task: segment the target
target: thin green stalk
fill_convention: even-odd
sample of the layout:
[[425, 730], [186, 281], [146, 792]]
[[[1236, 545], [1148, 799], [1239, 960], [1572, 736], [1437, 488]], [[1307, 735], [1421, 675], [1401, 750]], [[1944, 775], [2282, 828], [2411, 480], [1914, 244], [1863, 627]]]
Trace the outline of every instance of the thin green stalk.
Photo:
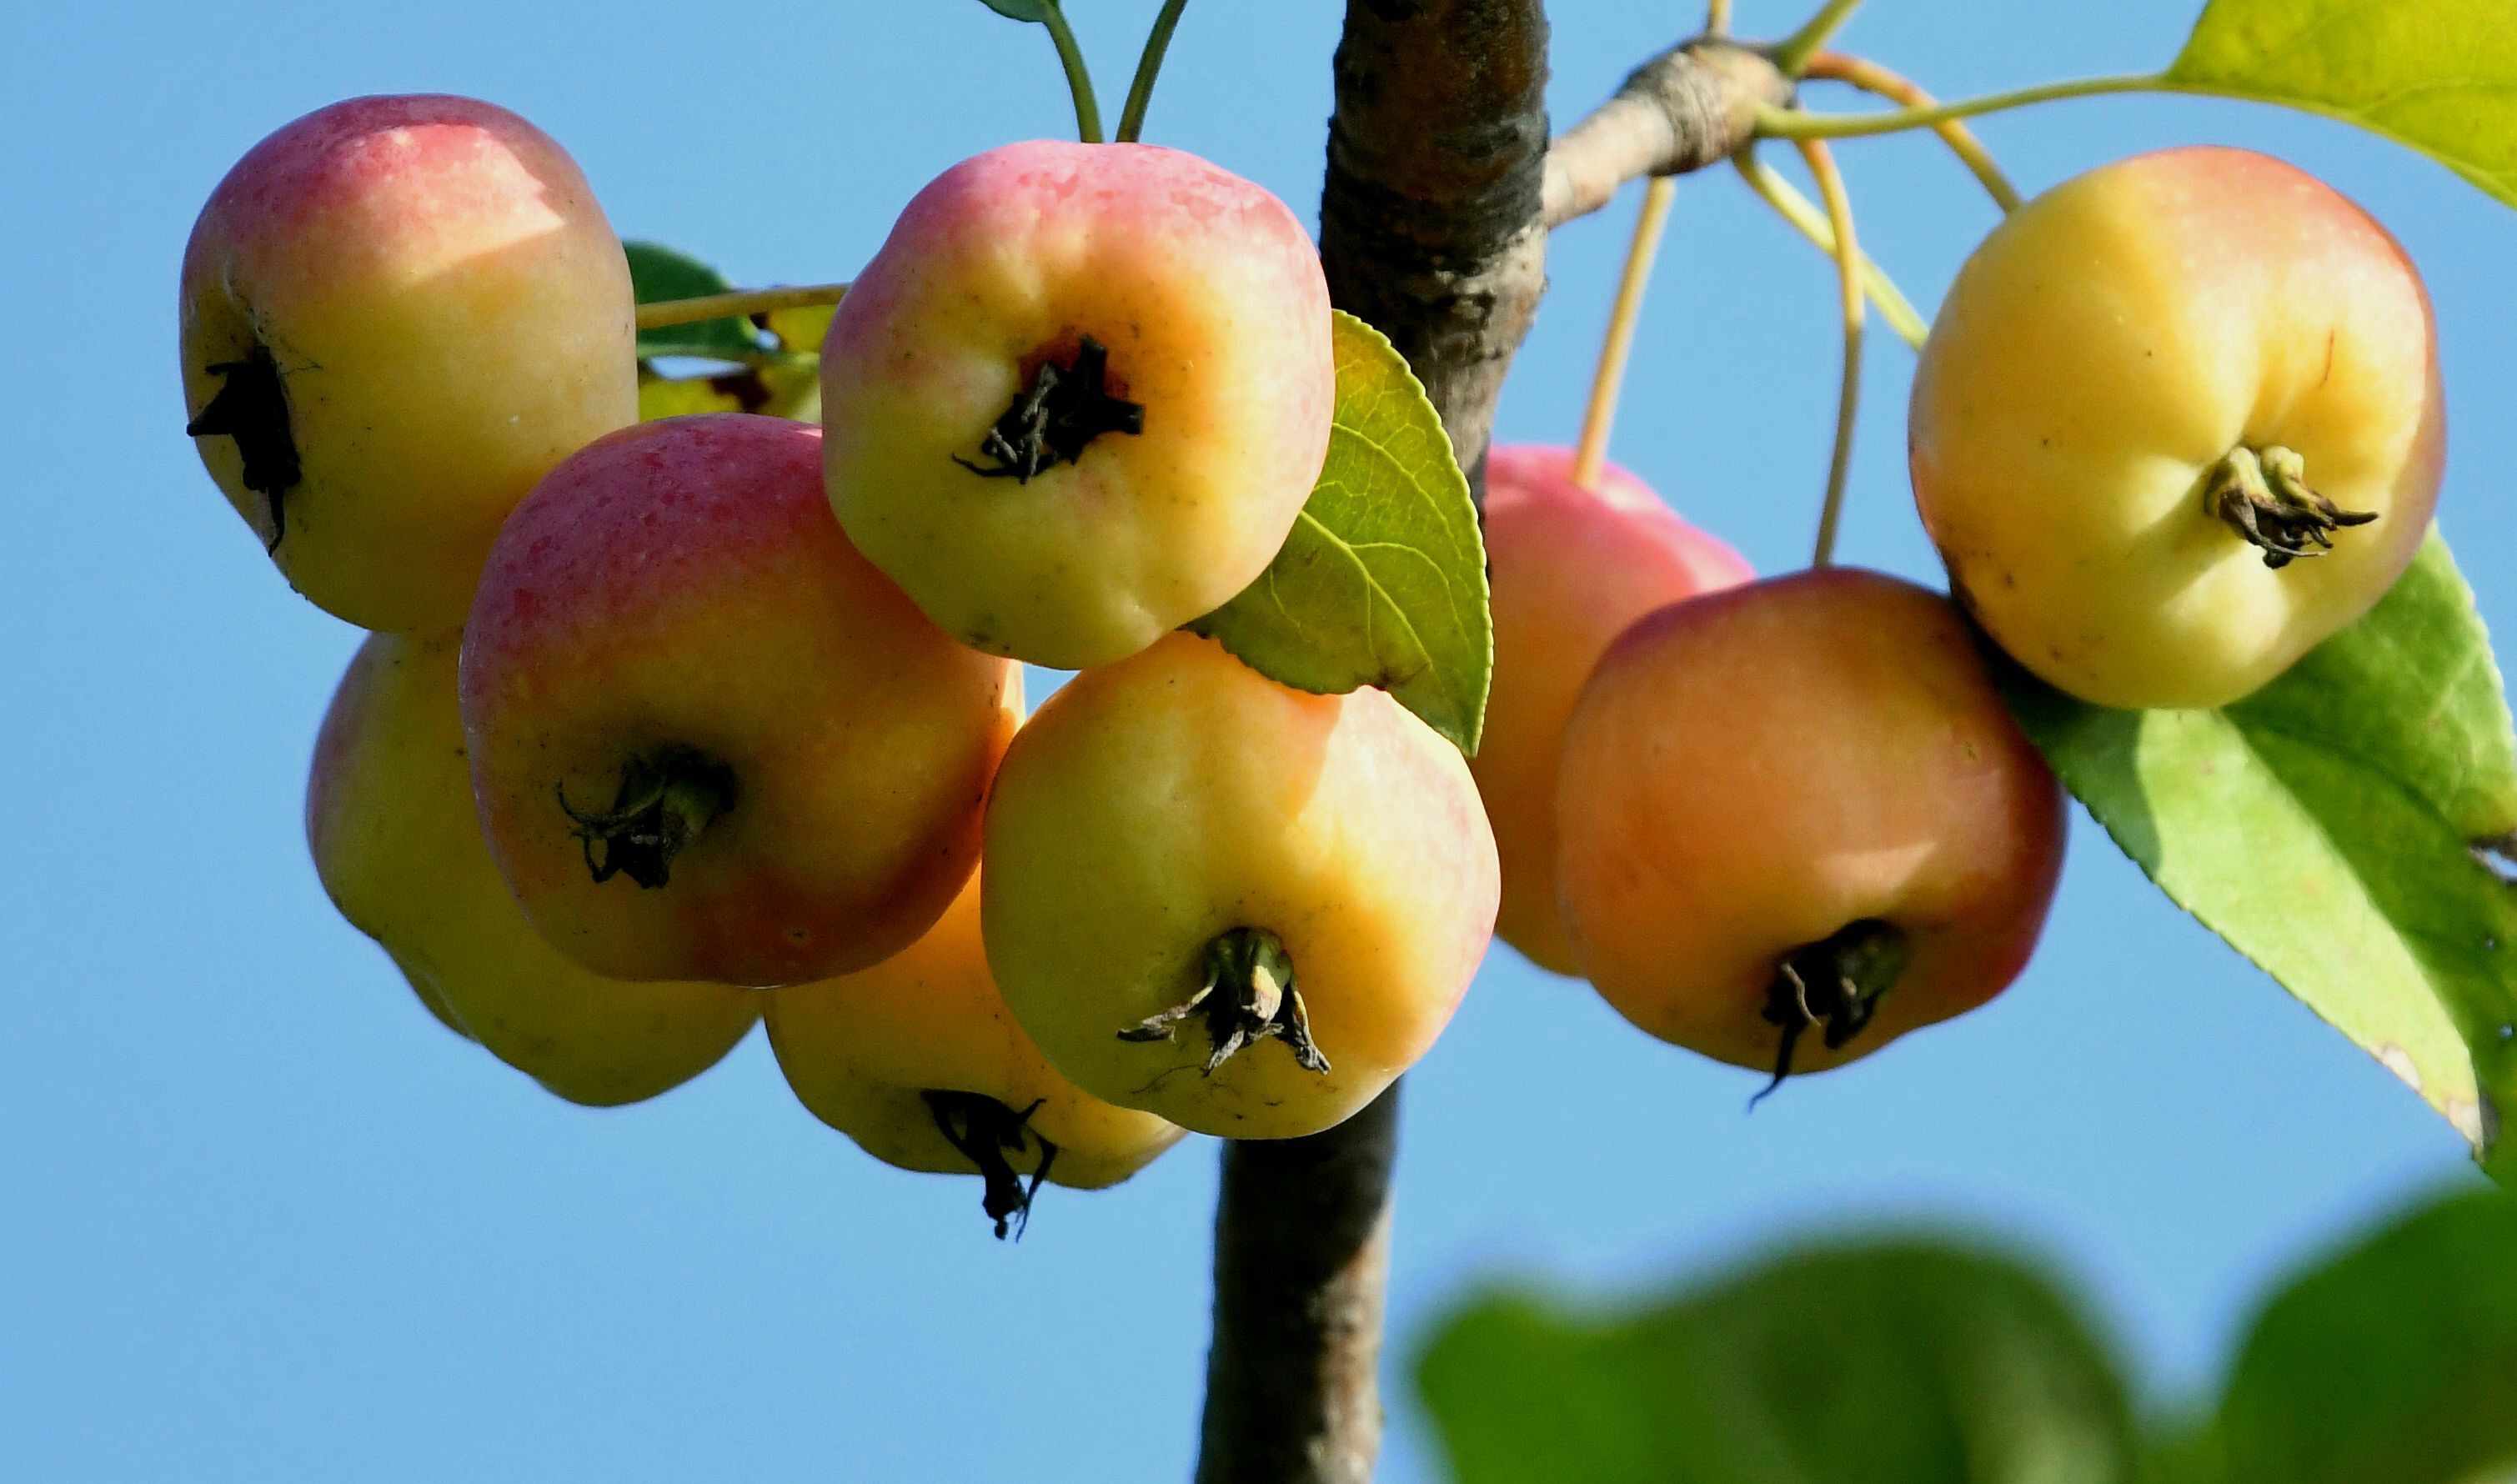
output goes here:
[[1760, 137], [1795, 140], [1820, 140], [1879, 135], [1934, 126], [1949, 121], [2047, 102], [2072, 98], [2138, 92], [2182, 93], [2196, 91], [2158, 74], [2106, 76], [2058, 82], [1933, 106], [1873, 113], [1824, 114], [1769, 107], [1759, 109], [1756, 131]]
[[1862, 0], [1828, 0], [1818, 12], [1797, 31], [1774, 48], [1770, 55], [1773, 64], [1787, 76], [1798, 77], [1811, 56], [1823, 46], [1846, 21]]
[[1156, 79], [1163, 64], [1172, 36], [1187, 0], [1166, 0], [1149, 32], [1124, 106], [1115, 138], [1121, 143], [1133, 143], [1140, 139], [1144, 118]]
[[1861, 259], [1848, 191], [1824, 142], [1805, 141], [1798, 146], [1811, 172], [1819, 185], [1836, 243], [1844, 343], [1837, 421], [1828, 476], [1812, 563], [1813, 568], [1827, 568], [1833, 557], [1849, 475], [1859, 398], [1865, 299], [1857, 267]]
[[1074, 101], [1080, 141], [1088, 144], [1103, 143], [1103, 135], [1096, 96], [1080, 48], [1057, 0], [1042, 0], [1043, 22], [1052, 38]]
[[[1821, 251], [1833, 256], [1836, 242], [1824, 214], [1787, 182], [1749, 151], [1743, 150], [1731, 158], [1745, 184]], [[1927, 337], [1928, 325], [1914, 306], [1879, 267], [1864, 255], [1861, 259], [1861, 276], [1870, 299], [1890, 325], [1908, 345], [1919, 350]]]
[[1732, 0], [1709, 0], [1705, 31], [1707, 35], [1721, 37], [1729, 35], [1731, 23]]

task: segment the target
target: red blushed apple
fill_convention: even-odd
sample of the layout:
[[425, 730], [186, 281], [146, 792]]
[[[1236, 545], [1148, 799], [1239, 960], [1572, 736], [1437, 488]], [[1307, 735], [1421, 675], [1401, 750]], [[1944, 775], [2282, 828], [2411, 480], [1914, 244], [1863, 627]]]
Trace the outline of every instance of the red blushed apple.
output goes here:
[[1646, 1032], [1720, 1060], [1782, 1074], [1836, 1066], [1990, 999], [2023, 969], [2039, 935], [2064, 856], [2062, 797], [2055, 778], [2002, 704], [1958, 610], [1937, 594], [1876, 572], [1835, 568], [1795, 573], [1687, 600], [1644, 617], [1620, 637], [1595, 670], [1566, 731], [1559, 780], [1557, 878], [1565, 924], [1577, 962], [1613, 1006]]
[[1324, 465], [1335, 393], [1330, 306], [1316, 252], [1297, 218], [1269, 192], [1192, 155], [1157, 147], [1037, 142], [1003, 147], [954, 166], [913, 199], [835, 313], [824, 349], [824, 412], [830, 500], [853, 541], [951, 634], [986, 651], [1066, 669], [1112, 662], [1229, 600], [1258, 575], [1280, 548]]
[[852, 547], [832, 521], [821, 488], [819, 430], [782, 418], [714, 413], [650, 423], [606, 437], [561, 464], [515, 513], [492, 549], [463, 644], [460, 700], [478, 803], [497, 866], [537, 929], [568, 957], [610, 977], [784, 985], [863, 969], [915, 941], [944, 912], [974, 867], [985, 791], [1014, 725], [1005, 698], [1016, 667], [955, 644]]
[[1570, 448], [1504, 445], [1490, 451], [1482, 521], [1490, 571], [1495, 642], [1493, 677], [1480, 750], [1470, 762], [1491, 822], [1503, 869], [1498, 933], [1536, 963], [1561, 974], [1576, 971], [1557, 907], [1555, 808], [1561, 738], [1583, 685], [1613, 639], [1637, 618], [1666, 604], [1752, 579], [1754, 572], [1732, 548], [1679, 518], [1649, 488], [1622, 469], [1604, 465], [1595, 488], [1574, 483]]
[[521, 117], [485, 103], [439, 95], [350, 99], [298, 119], [254, 147], [217, 187], [196, 223], [182, 263], [181, 350], [191, 433], [209, 471], [294, 587], [323, 609], [368, 629], [450, 633], [461, 625], [486, 554], [505, 516], [563, 456], [637, 417], [632, 286], [620, 244], [577, 167], [556, 144]]

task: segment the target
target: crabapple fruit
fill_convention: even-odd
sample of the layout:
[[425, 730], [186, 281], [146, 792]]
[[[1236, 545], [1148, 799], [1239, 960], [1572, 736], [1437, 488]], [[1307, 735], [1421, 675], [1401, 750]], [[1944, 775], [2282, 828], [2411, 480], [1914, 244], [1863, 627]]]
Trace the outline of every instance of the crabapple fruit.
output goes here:
[[525, 919], [491, 862], [474, 804], [456, 702], [456, 638], [372, 635], [345, 673], [320, 733], [307, 795], [306, 827], [319, 876], [344, 917], [383, 948], [437, 1018], [569, 1101], [610, 1107], [655, 1096], [704, 1072], [740, 1040], [759, 1015], [760, 996], [747, 990], [713, 984], [619, 982], [591, 975], [553, 951]]
[[2227, 148], [2185, 148], [2139, 155], [2079, 175], [2016, 211], [1974, 251], [1941, 307], [1914, 378], [1909, 429], [1911, 474], [1921, 516], [1949, 567], [1954, 592], [2004, 649], [2042, 679], [2089, 701], [2119, 707], [2215, 707], [2243, 698], [2370, 608], [2413, 558], [2431, 519], [2444, 459], [2444, 412], [2432, 312], [2418, 274], [2397, 242], [2359, 207], [2314, 178], [2268, 156]]
[[529, 917], [563, 954], [612, 978], [699, 979], [758, 986], [799, 983], [867, 967], [915, 942], [953, 900], [975, 863], [984, 794], [1013, 725], [1003, 702], [1016, 668], [953, 642], [848, 543], [822, 496], [819, 429], [781, 418], [729, 412], [666, 419], [613, 433], [564, 461], [515, 512], [492, 549], [462, 647], [461, 697], [475, 787], [492, 853]]
[[1195, 156], [1159, 147], [1034, 142], [1002, 147], [954, 166], [917, 194], [837, 308], [825, 344], [821, 372], [830, 501], [853, 541], [947, 631], [979, 649], [1063, 669], [1114, 662], [1237, 595], [1273, 560], [1321, 472], [1330, 433], [1335, 384], [1329, 299], [1316, 252], [1297, 218], [1272, 194]]
[[324, 610], [370, 630], [450, 632], [461, 625], [488, 549], [508, 513], [563, 456], [638, 417], [633, 293], [623, 250], [576, 163], [546, 135], [505, 109], [462, 98], [422, 95], [360, 98], [329, 106], [283, 127], [251, 149], [216, 188], [192, 231], [182, 267], [181, 350], [191, 432], [207, 469], [295, 588]]
[[834, 979], [771, 992], [764, 1018], [771, 1045], [790, 1086], [806, 1108], [884, 1163], [912, 1170], [980, 1174], [986, 1182], [984, 1207], [1002, 1238], [1026, 1215], [1041, 1182], [1094, 1190], [1120, 1183], [1179, 1140], [1182, 1130], [1149, 1114], [1117, 1107], [1087, 1094], [1055, 1071], [1010, 1016], [988, 969], [981, 933], [977, 875], [937, 922], [920, 940], [876, 966]]
[[1673, 604], [1636, 622], [1600, 660], [1566, 730], [1559, 780], [1557, 882], [1577, 963], [1614, 1007], [1644, 1031], [1716, 1059], [1783, 1075], [1836, 1066], [1986, 1001], [2013, 981], [2032, 952], [2058, 877], [2064, 846], [2062, 796], [2054, 776], [2004, 706], [1960, 612], [1937, 594], [1877, 572], [1832, 568], [1768, 579]]
[[1555, 808], [1560, 741], [1583, 684], [1611, 641], [1633, 621], [1667, 603], [1750, 580], [1754, 572], [1729, 546], [1684, 521], [1642, 482], [1622, 469], [1605, 465], [1594, 489], [1572, 479], [1573, 449], [1501, 445], [1489, 452], [1482, 519], [1492, 592], [1495, 655], [1482, 744], [1471, 763], [1492, 826], [1502, 869], [1502, 894], [1496, 933], [1536, 963], [1561, 974], [1576, 971], [1557, 907]]
[[1368, 1102], [1430, 1046], [1466, 991], [1491, 933], [1499, 883], [1492, 836], [1460, 752], [1381, 690], [1327, 697], [1297, 692], [1254, 672], [1212, 641], [1181, 633], [1070, 682], [1018, 733], [996, 782], [986, 818], [983, 923], [988, 960], [1012, 1013], [1060, 1072], [1093, 1095], [1201, 1132], [1239, 1138], [1298, 1137], [1336, 1124]]

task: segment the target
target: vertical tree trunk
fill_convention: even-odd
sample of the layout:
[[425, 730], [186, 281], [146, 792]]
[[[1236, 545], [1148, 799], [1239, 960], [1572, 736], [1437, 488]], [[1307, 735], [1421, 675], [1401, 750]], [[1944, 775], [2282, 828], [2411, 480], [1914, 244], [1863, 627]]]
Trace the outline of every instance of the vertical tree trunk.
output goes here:
[[[1547, 28], [1540, 0], [1350, 0], [1336, 63], [1336, 102], [1322, 207], [1322, 255], [1334, 302], [1386, 333], [1424, 382], [1465, 467], [1479, 476], [1498, 391], [1544, 290]], [[1399, 1093], [1396, 1085], [1344, 1124], [1305, 1139], [1226, 1145], [1216, 1229], [1215, 1319], [1198, 1484], [1365, 1484], [1377, 1462], [1383, 1412], [1378, 1386]]]

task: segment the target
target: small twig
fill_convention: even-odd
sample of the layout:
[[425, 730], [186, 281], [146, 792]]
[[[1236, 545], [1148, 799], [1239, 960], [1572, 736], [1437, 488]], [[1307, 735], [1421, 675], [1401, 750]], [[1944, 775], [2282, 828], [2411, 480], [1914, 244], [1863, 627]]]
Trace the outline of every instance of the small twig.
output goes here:
[[1705, 30], [1708, 35], [1719, 37], [1729, 35], [1733, 0], [1709, 0]]
[[639, 330], [657, 329], [727, 318], [739, 318], [780, 310], [838, 303], [849, 285], [843, 283], [739, 290], [682, 299], [659, 301], [637, 306], [635, 324]]
[[[1744, 183], [1823, 253], [1834, 255], [1837, 241], [1823, 212], [1756, 156], [1753, 150], [1743, 150], [1732, 159]], [[1861, 276], [1870, 298], [1890, 325], [1909, 346], [1919, 350], [1928, 336], [1928, 323], [1893, 280], [1865, 253], [1860, 260]]]
[[1832, 139], [1873, 136], [1936, 126], [1944, 122], [2048, 102], [2074, 98], [2137, 92], [2197, 93], [2208, 91], [2183, 85], [2156, 74], [2104, 76], [2051, 83], [1950, 103], [1875, 113], [1822, 114], [1770, 106], [1759, 110], [1754, 129], [1759, 137], [1785, 139]]
[[1546, 157], [1543, 193], [1545, 223], [1552, 229], [1601, 208], [1625, 182], [1648, 176], [1685, 174], [1718, 163], [1754, 139], [1757, 122], [1769, 110], [1778, 111], [1792, 100], [1792, 84], [1762, 52], [1709, 36], [1682, 43], [1635, 68], [1611, 98], [1554, 141]]
[[1648, 180], [1597, 366], [1571, 472], [1574, 483], [1585, 489], [1595, 488], [1601, 472], [1624, 375], [1651, 268], [1675, 193], [1675, 178], [1656, 175]]
[[[1811, 78], [1843, 82], [1911, 107], [1930, 108], [1938, 102], [1924, 88], [1870, 60], [1823, 49], [1810, 57], [1805, 75]], [[1978, 137], [1961, 120], [1949, 119], [1933, 126], [1934, 131], [1972, 173], [2005, 213], [2018, 209], [2023, 199]]]
[[1829, 149], [1821, 141], [1803, 141], [1799, 147], [1825, 202], [1835, 239], [1844, 328], [1844, 361], [1834, 442], [1825, 493], [1812, 563], [1816, 569], [1829, 566], [1836, 543], [1857, 415], [1863, 339], [1865, 299], [1858, 267], [1860, 256], [1849, 195]]

